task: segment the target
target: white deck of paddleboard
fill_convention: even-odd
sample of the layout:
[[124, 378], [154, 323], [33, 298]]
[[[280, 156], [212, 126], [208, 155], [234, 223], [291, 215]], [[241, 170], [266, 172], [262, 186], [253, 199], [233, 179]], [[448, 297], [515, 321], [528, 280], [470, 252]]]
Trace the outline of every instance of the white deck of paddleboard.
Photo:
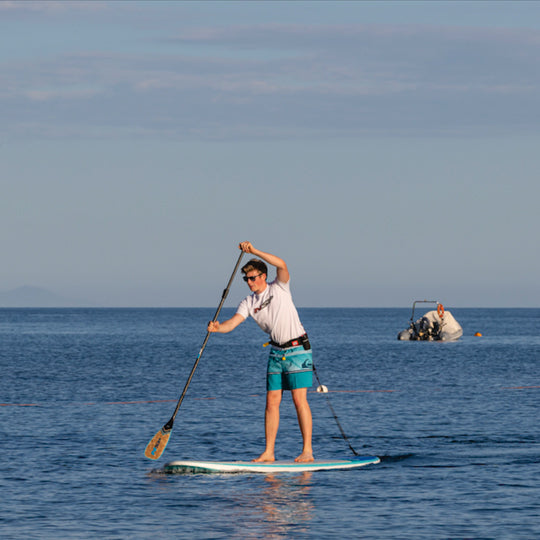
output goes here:
[[312, 462], [299, 463], [292, 461], [258, 462], [246, 461], [202, 461], [188, 460], [173, 461], [164, 465], [164, 472], [173, 473], [266, 473], [296, 472], [305, 472], [325, 470], [351, 469], [381, 462], [379, 458], [374, 456], [367, 457], [359, 457], [349, 460], [316, 460]]

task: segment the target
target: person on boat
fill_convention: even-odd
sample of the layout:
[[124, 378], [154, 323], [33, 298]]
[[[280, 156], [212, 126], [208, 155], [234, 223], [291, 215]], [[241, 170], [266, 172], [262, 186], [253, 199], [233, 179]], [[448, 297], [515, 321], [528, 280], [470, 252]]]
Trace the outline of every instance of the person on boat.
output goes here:
[[[239, 244], [239, 249], [260, 258], [251, 260], [242, 267], [243, 277], [252, 293], [240, 303], [234, 316], [223, 322], [215, 321], [208, 324], [208, 332], [229, 333], [250, 316], [254, 319], [263, 331], [269, 334], [271, 346], [267, 370], [267, 390], [265, 416], [266, 449], [254, 462], [275, 461], [275, 445], [279, 424], [280, 415], [279, 410], [284, 390], [290, 390], [292, 395], [303, 440], [302, 453], [294, 460], [298, 462], [313, 462], [312, 437], [312, 417], [307, 398], [307, 390], [312, 384], [313, 366], [311, 346], [292, 299], [289, 282], [290, 278], [286, 262], [278, 257], [255, 248], [251, 243], [246, 241]], [[277, 272], [276, 279], [268, 284], [267, 279], [268, 272], [266, 263], [275, 267]]]

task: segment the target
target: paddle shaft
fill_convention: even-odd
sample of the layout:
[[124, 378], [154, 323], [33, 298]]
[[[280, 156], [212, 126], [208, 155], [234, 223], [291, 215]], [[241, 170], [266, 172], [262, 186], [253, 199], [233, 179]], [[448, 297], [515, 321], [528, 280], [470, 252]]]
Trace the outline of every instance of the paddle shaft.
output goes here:
[[[170, 431], [173, 426], [175, 418], [186, 394], [194, 374], [210, 336], [211, 332], [207, 332], [206, 336], [191, 371], [175, 409], [171, 417], [162, 429], [165, 431]], [[227, 285], [222, 294], [222, 298], [213, 318], [212, 322], [216, 321], [223, 305], [228, 295], [231, 286], [242, 259], [244, 253], [241, 252]]]

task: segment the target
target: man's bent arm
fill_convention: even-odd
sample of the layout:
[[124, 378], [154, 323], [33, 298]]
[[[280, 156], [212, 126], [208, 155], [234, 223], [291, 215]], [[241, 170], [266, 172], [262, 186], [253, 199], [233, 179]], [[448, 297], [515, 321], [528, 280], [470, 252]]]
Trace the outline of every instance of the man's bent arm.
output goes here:
[[262, 259], [269, 264], [276, 267], [278, 280], [283, 283], [288, 283], [290, 276], [287, 265], [284, 260], [277, 256], [269, 253], [267, 253], [255, 248], [250, 242], [243, 242], [238, 246], [241, 250], [247, 253], [250, 253]]

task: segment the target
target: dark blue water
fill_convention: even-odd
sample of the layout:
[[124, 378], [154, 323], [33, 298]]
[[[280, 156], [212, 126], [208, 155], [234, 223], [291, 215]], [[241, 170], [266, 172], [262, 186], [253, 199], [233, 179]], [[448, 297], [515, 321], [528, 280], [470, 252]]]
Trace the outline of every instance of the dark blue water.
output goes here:
[[[229, 335], [212, 335], [178, 415], [168, 447], [159, 462], [148, 461], [142, 454], [149, 440], [170, 417], [204, 339], [206, 322], [214, 315], [214, 309], [60, 309], [0, 309], [1, 494], [0, 531], [3, 538], [370, 538], [384, 539], [491, 538], [540, 538], [540, 439], [538, 415], [540, 396], [540, 309], [451, 309], [465, 333], [456, 343], [398, 342], [395, 335], [407, 326], [410, 309], [304, 309], [299, 311], [312, 340], [318, 375], [330, 394], [309, 393], [314, 419], [314, 446], [317, 459], [352, 457], [326, 401], [328, 396], [344, 430], [357, 453], [381, 456], [381, 464], [356, 470], [282, 475], [165, 475], [158, 472], [165, 462], [180, 458], [250, 459], [262, 452], [266, 350], [262, 346], [265, 336], [250, 320]], [[289, 396], [283, 399], [277, 458], [294, 458], [300, 451], [300, 436]]]

